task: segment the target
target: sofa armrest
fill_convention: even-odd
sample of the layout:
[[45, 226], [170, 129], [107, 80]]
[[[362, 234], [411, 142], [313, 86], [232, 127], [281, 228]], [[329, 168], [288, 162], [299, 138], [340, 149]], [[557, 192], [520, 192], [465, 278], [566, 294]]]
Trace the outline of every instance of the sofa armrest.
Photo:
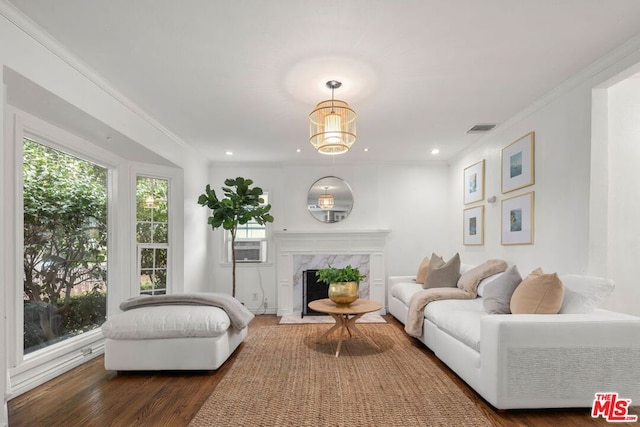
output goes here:
[[415, 276], [405, 275], [407, 276], [387, 276], [387, 305], [389, 305], [392, 298], [392, 288], [396, 285], [402, 283], [410, 283], [415, 282]]
[[401, 283], [408, 283], [415, 282], [415, 275], [406, 275], [404, 276], [389, 276], [387, 279], [387, 283], [388, 289], [390, 289], [395, 285]]
[[536, 315], [488, 315], [481, 318], [481, 352], [482, 380], [487, 386], [487, 400], [500, 409], [535, 407], [546, 407], [589, 406], [594, 399], [595, 393], [610, 390], [636, 402], [640, 400], [640, 318], [601, 310], [587, 314]]

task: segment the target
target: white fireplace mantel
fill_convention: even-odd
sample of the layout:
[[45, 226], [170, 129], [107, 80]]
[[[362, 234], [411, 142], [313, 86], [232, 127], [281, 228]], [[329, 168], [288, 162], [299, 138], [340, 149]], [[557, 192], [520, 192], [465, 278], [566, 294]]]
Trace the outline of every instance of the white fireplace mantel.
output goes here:
[[[368, 298], [382, 303], [383, 307], [386, 305], [386, 238], [391, 230], [344, 230], [328, 231], [324, 230], [308, 231], [274, 231], [276, 250], [278, 297], [277, 315], [294, 314], [294, 263], [294, 257], [307, 255], [320, 256], [337, 256], [362, 255], [368, 257], [369, 267], [368, 279], [369, 283], [369, 293]], [[381, 309], [380, 314], [385, 313], [385, 309]]]

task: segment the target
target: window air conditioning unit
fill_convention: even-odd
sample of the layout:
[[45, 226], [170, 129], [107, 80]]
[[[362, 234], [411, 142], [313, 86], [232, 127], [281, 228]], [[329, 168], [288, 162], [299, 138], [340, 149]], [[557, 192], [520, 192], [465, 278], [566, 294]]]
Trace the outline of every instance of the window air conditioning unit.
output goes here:
[[236, 241], [234, 248], [236, 262], [241, 263], [243, 262], [248, 263], [254, 262], [254, 263], [262, 261], [262, 248], [261, 241], [257, 240], [258, 241]]

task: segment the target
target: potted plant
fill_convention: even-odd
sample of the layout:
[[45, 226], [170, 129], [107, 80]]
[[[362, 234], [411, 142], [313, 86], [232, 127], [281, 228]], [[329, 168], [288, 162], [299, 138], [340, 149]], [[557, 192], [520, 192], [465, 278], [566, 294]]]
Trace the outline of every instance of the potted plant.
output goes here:
[[328, 295], [331, 300], [337, 304], [346, 305], [358, 300], [359, 282], [364, 279], [366, 275], [361, 274], [358, 268], [354, 268], [350, 264], [343, 268], [337, 268], [330, 265], [328, 268], [320, 269], [316, 272], [316, 277], [322, 281], [329, 284], [329, 288]]
[[230, 232], [232, 252], [232, 296], [235, 297], [236, 289], [236, 268], [235, 243], [237, 226], [255, 220], [258, 224], [263, 225], [268, 222], [273, 222], [274, 218], [269, 212], [271, 208], [270, 204], [263, 205], [264, 200], [261, 196], [264, 192], [260, 187], [250, 187], [254, 182], [250, 179], [240, 177], [233, 179], [225, 179], [224, 184], [228, 187], [221, 187], [226, 197], [219, 199], [210, 185], [206, 186], [205, 193], [199, 196], [198, 204], [208, 207], [212, 211], [207, 223], [214, 229], [221, 227]]

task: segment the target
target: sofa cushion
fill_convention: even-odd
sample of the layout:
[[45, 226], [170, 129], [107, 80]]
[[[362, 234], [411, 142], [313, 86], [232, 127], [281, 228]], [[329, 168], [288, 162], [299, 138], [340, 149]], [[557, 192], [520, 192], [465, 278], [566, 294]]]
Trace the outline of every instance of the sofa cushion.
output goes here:
[[448, 287], [456, 287], [458, 280], [460, 277], [460, 258], [457, 252], [446, 264], [442, 258], [434, 253], [430, 259], [428, 271], [423, 288], [427, 289], [431, 288]]
[[565, 289], [565, 293], [560, 313], [572, 313], [576, 314], [583, 313], [590, 313], [600, 306], [613, 291], [615, 286], [614, 282], [604, 278], [571, 274], [560, 276]]
[[484, 308], [488, 314], [511, 314], [510, 303], [513, 293], [517, 287], [522, 282], [522, 278], [516, 266], [509, 267], [503, 274], [496, 275], [496, 279], [490, 282], [484, 287], [482, 300]]
[[504, 260], [498, 259], [491, 259], [467, 271], [461, 275], [457, 283], [457, 287], [472, 294], [477, 294], [477, 287], [482, 280], [488, 277], [504, 271], [507, 269], [507, 264]]
[[414, 282], [402, 282], [404, 283], [399, 283], [393, 286], [391, 290], [391, 295], [404, 303], [408, 307], [410, 303], [412, 296], [417, 292], [423, 290], [422, 285]]
[[101, 327], [103, 334], [108, 338], [118, 340], [156, 339], [192, 337], [215, 337], [223, 335], [229, 328], [231, 324], [229, 317], [223, 310], [217, 307], [188, 305], [166, 305], [164, 306], [154, 306], [142, 307], [130, 310], [111, 316]]
[[562, 305], [564, 292], [563, 285], [556, 273], [548, 274], [544, 274], [543, 270], [539, 268], [528, 275], [514, 291], [510, 303], [510, 309], [513, 314], [558, 314]]
[[430, 302], [425, 309], [425, 318], [435, 324], [440, 329], [462, 342], [466, 345], [479, 352], [480, 350], [480, 317], [487, 315], [482, 304], [481, 298], [467, 300], [441, 300]]
[[416, 283], [424, 284], [428, 272], [429, 262], [429, 257], [425, 257], [420, 264], [416, 276]]

